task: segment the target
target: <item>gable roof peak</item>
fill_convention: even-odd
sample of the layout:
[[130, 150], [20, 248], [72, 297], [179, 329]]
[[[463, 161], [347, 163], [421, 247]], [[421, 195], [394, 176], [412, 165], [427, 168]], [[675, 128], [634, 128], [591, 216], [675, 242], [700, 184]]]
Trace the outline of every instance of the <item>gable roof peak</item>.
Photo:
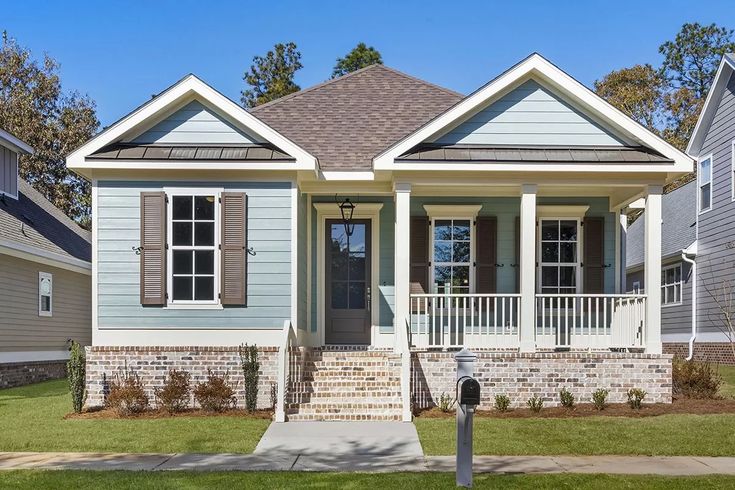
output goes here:
[[723, 94], [733, 73], [735, 72], [735, 53], [724, 54], [712, 83], [707, 94], [704, 105], [701, 111], [687, 146], [686, 153], [697, 158], [701, 150]]

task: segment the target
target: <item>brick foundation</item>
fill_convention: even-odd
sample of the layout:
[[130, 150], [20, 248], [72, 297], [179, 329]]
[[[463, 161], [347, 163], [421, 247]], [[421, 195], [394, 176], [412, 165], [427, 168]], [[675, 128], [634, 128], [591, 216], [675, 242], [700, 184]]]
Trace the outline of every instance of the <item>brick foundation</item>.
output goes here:
[[[480, 409], [492, 409], [495, 395], [506, 394], [514, 407], [525, 407], [528, 399], [535, 395], [543, 398], [546, 406], [559, 406], [559, 390], [564, 387], [571, 391], [579, 402], [590, 402], [592, 394], [598, 388], [609, 389], [608, 401], [613, 403], [626, 401], [628, 388], [641, 388], [647, 392], [644, 402], [671, 402], [671, 355], [623, 353], [541, 353], [527, 354], [478, 351], [478, 358], [475, 368], [475, 374], [481, 385], [482, 403]], [[419, 351], [412, 354], [412, 377], [411, 388], [414, 408], [426, 408], [435, 406], [443, 392], [455, 398], [456, 366], [453, 352], [431, 352]]]
[[4, 363], [0, 364], [0, 388], [5, 388], [21, 386], [48, 380], [63, 378], [66, 376], [66, 360], [60, 360], [58, 361], [40, 361], [9, 363]]
[[[735, 365], [735, 361], [730, 344], [726, 342], [696, 342], [694, 345], [694, 360], [703, 361], [721, 364]], [[680, 343], [663, 343], [663, 349], [665, 353], [683, 357], [689, 356], [689, 348], [688, 343], [682, 342]]]
[[[220, 375], [228, 373], [229, 381], [235, 389], [238, 407], [244, 408], [244, 383], [237, 347], [193, 347], [189, 346], [165, 347], [115, 347], [95, 346], [86, 348], [87, 364], [86, 382], [87, 386], [87, 407], [103, 406], [109, 380], [124, 369], [126, 364], [128, 369], [139, 375], [153, 406], [155, 402], [154, 388], [162, 386], [170, 368], [190, 372], [192, 386], [207, 379], [208, 369]], [[277, 347], [259, 347], [260, 375], [258, 397], [258, 408], [270, 408], [271, 383], [275, 383], [277, 378]]]

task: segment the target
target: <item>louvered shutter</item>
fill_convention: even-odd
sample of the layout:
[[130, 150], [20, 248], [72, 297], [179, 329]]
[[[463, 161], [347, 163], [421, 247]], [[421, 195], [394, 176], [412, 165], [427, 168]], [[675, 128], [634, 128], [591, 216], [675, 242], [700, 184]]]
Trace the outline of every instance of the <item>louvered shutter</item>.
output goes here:
[[166, 301], [166, 196], [164, 192], [142, 192], [140, 196], [140, 217], [141, 223], [140, 230], [140, 300], [142, 305], [164, 305]]
[[497, 220], [493, 217], [477, 217], [476, 238], [476, 279], [477, 283], [475, 288], [477, 293], [496, 293], [496, 276], [497, 248]]
[[246, 306], [247, 266], [247, 194], [235, 192], [222, 192], [221, 198], [221, 304], [226, 305]]
[[584, 292], [588, 294], [604, 294], [604, 219], [600, 217], [586, 217], [583, 223], [584, 245], [583, 263], [584, 283]]
[[429, 221], [427, 217], [412, 217], [410, 227], [410, 285], [411, 293], [420, 294], [425, 294], [429, 292]]

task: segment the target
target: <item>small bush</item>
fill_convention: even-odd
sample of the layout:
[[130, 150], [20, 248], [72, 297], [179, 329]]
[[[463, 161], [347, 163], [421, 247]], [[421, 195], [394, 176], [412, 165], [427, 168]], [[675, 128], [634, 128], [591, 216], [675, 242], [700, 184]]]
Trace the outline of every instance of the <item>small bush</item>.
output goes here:
[[594, 405], [597, 410], [603, 410], [606, 406], [606, 402], [609, 391], [601, 388], [594, 391], [592, 396], [592, 400]]
[[539, 397], [536, 395], [532, 396], [527, 402], [527, 404], [532, 412], [537, 413], [539, 413], [543, 407], [543, 399]]
[[180, 412], [188, 408], [190, 401], [191, 388], [190, 387], [190, 373], [173, 369], [169, 371], [162, 387], [155, 389], [155, 397], [158, 406], [170, 413]]
[[116, 374], [113, 381], [110, 383], [109, 394], [106, 401], [107, 406], [113, 409], [121, 416], [127, 416], [140, 413], [146, 410], [149, 405], [149, 399], [145, 392], [141, 381], [138, 375], [128, 370], [126, 365], [122, 373]]
[[273, 382], [272, 382], [270, 386], [270, 404], [271, 410], [275, 411], [277, 405], [278, 395], [277, 383]]
[[495, 396], [495, 400], [494, 407], [497, 411], [502, 412], [507, 412], [510, 406], [510, 398], [506, 395], [500, 394]]
[[67, 374], [70, 392], [72, 399], [73, 410], [77, 413], [81, 413], [86, 397], [85, 387], [86, 369], [86, 363], [84, 351], [80, 344], [72, 340], [70, 347], [70, 357], [67, 366]]
[[575, 403], [575, 398], [573, 394], [565, 388], [560, 389], [560, 401], [562, 406], [568, 408], [573, 408]]
[[451, 411], [454, 406], [456, 401], [449, 395], [443, 392], [442, 392], [439, 399], [438, 407], [442, 412], [447, 413]]
[[255, 411], [257, 407], [258, 389], [260, 364], [258, 360], [258, 351], [256, 345], [249, 346], [245, 344], [239, 346], [239, 352], [244, 380], [245, 398], [245, 403], [246, 409], [250, 412]]
[[208, 380], [202, 383], [198, 383], [193, 392], [195, 400], [203, 410], [210, 412], [222, 412], [234, 407], [235, 401], [234, 390], [228, 381], [228, 375], [218, 376], [214, 374], [211, 370], [208, 370]]
[[628, 402], [629, 406], [633, 409], [640, 409], [643, 400], [646, 396], [647, 392], [639, 388], [631, 388], [627, 393]]
[[679, 357], [673, 359], [672, 370], [672, 386], [673, 394], [685, 397], [699, 399], [712, 399], [717, 397], [720, 387], [722, 383], [722, 379], [717, 370], [717, 368], [708, 363], [691, 360], [687, 361]]

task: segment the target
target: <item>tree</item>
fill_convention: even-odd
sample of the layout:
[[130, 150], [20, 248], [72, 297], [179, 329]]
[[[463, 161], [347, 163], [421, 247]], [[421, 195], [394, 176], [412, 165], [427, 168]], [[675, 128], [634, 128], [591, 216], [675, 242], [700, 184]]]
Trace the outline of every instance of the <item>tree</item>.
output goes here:
[[382, 57], [379, 51], [372, 47], [368, 47], [365, 43], [361, 42], [343, 58], [337, 58], [331, 78], [333, 79], [358, 70], [365, 67], [375, 64], [383, 64]]
[[20, 162], [20, 175], [52, 203], [85, 228], [89, 228], [91, 198], [89, 182], [66, 168], [65, 156], [96, 134], [99, 125], [94, 102], [88, 97], [75, 92], [63, 92], [59, 72], [59, 64], [46, 54], [41, 62], [36, 61], [29, 50], [21, 46], [4, 32], [0, 49], [0, 127], [25, 141], [34, 148], [36, 154], [22, 156]]
[[661, 109], [665, 86], [665, 79], [649, 63], [613, 71], [594, 83], [595, 92], [629, 116], [653, 132], [658, 132], [662, 119]]
[[286, 44], [277, 43], [272, 50], [268, 51], [265, 57], [257, 56], [253, 57], [253, 63], [248, 71], [244, 74], [243, 81], [252, 88], [242, 91], [241, 101], [243, 106], [251, 108], [300, 90], [300, 88], [294, 81], [295, 72], [302, 68], [301, 60], [301, 53], [297, 50], [296, 43], [290, 42]]

